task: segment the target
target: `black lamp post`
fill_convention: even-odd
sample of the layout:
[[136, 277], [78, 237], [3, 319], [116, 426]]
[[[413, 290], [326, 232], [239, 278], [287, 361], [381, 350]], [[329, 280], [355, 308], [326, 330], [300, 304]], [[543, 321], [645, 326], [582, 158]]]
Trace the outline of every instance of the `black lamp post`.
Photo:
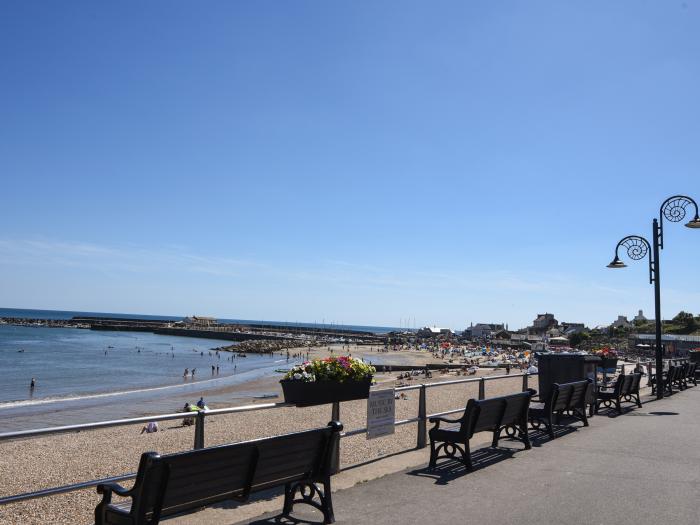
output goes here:
[[669, 198], [660, 206], [659, 219], [653, 219], [652, 230], [653, 242], [652, 246], [644, 237], [634, 235], [623, 238], [616, 247], [614, 260], [608, 265], [608, 268], [623, 268], [627, 266], [619, 259], [618, 251], [621, 246], [626, 247], [628, 256], [634, 260], [640, 260], [649, 254], [649, 275], [650, 283], [654, 284], [655, 300], [655, 336], [656, 341], [655, 354], [656, 359], [657, 395], [658, 400], [663, 398], [662, 372], [663, 368], [663, 352], [661, 340], [660, 285], [659, 249], [663, 249], [663, 218], [671, 222], [680, 222], [686, 217], [686, 207], [692, 204], [695, 209], [695, 217], [685, 226], [694, 229], [700, 228], [700, 217], [697, 203], [690, 197], [679, 195]]

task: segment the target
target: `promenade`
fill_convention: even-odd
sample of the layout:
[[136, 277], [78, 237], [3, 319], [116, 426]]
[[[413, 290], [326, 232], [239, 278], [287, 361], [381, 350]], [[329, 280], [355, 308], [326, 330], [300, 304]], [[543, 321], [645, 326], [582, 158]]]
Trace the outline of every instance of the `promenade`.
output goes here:
[[[359, 478], [380, 472], [383, 463], [422, 460], [421, 464], [333, 493], [337, 524], [363, 523], [372, 524], [421, 523], [441, 524], [472, 523], [485, 525], [593, 524], [615, 523], [640, 525], [666, 523], [694, 525], [700, 522], [700, 387], [695, 387], [659, 401], [645, 395], [643, 408], [630, 410], [620, 416], [599, 415], [591, 419], [591, 427], [561, 432], [554, 441], [535, 431], [533, 449], [525, 452], [519, 443], [502, 441], [503, 447], [494, 452], [485, 447], [488, 441], [486, 434], [480, 436], [481, 445], [474, 447], [475, 471], [469, 474], [461, 467], [442, 463], [443, 467], [433, 471], [426, 469], [428, 449], [412, 452], [366, 465]], [[241, 520], [243, 509], [211, 509], [173, 521], [180, 523], [251, 523], [257, 525], [289, 522], [279, 518], [277, 510], [256, 518]], [[321, 515], [303, 512], [304, 505], [297, 505], [297, 515], [316, 523]], [[339, 486], [352, 473], [352, 469], [336, 476]], [[279, 502], [266, 502], [279, 510]]]

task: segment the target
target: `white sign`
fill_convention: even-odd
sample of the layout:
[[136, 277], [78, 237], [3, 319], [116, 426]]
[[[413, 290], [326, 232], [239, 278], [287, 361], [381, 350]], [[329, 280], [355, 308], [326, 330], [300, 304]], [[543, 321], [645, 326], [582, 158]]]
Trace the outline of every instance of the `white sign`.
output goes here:
[[394, 389], [387, 389], [383, 390], [371, 391], [367, 402], [367, 439], [372, 439], [394, 433], [395, 409], [395, 394]]

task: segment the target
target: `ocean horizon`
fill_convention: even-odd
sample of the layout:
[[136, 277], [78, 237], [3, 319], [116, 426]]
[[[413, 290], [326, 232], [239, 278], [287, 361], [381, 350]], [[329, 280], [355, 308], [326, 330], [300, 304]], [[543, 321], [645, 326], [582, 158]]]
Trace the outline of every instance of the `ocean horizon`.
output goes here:
[[[69, 320], [74, 317], [108, 317], [122, 319], [139, 319], [179, 321], [188, 316], [176, 316], [145, 314], [59, 310], [10, 308], [0, 308], [0, 317], [12, 317], [26, 319], [57, 320]], [[222, 324], [255, 324], [281, 326], [287, 326], [291, 328], [320, 328], [364, 331], [379, 334], [384, 334], [401, 329], [396, 327], [323, 323], [295, 322], [283, 321], [217, 318], [218, 322]]]

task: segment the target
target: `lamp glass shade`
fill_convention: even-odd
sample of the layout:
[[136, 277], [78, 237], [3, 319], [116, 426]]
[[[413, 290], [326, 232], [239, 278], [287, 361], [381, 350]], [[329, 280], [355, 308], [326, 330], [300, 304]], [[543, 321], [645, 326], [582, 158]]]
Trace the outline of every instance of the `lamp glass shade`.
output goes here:
[[609, 268], [624, 268], [628, 266], [625, 263], [620, 260], [618, 256], [615, 256], [614, 260], [609, 264], [606, 266]]
[[697, 214], [694, 219], [689, 222], [685, 225], [686, 227], [696, 229], [700, 229], [700, 218]]

